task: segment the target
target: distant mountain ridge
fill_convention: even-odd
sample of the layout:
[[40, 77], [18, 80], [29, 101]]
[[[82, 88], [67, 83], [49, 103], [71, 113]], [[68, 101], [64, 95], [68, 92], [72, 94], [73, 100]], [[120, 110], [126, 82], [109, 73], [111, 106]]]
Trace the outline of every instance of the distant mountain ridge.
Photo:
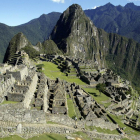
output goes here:
[[127, 4], [123, 7], [119, 5], [120, 6], [115, 6], [110, 3], [107, 4], [103, 6], [97, 7], [96, 9], [86, 10], [85, 9], [85, 14], [92, 20], [96, 27], [104, 29], [107, 32], [111, 33], [115, 33], [119, 34], [128, 38], [131, 38], [140, 43], [140, 6], [133, 5], [135, 4], [133, 3], [129, 3]]

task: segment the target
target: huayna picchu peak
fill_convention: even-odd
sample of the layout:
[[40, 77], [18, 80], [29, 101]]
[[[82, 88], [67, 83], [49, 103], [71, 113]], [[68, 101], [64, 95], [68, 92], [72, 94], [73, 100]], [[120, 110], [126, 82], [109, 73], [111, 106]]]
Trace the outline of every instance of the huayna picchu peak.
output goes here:
[[92, 21], [87, 17], [82, 9], [79, 5], [75, 4], [71, 6], [60, 16], [60, 18], [57, 23], [52, 32], [50, 38], [57, 44], [58, 48], [68, 55], [72, 56], [76, 58], [91, 59], [93, 60], [101, 66], [104, 67], [104, 53], [102, 53], [106, 50], [102, 48], [105, 47], [103, 43], [102, 46], [99, 41], [99, 37], [98, 30], [94, 25]]
[[[37, 44], [32, 44], [22, 32], [18, 33], [12, 38], [6, 51], [3, 64], [0, 64], [0, 117], [0, 137], [11, 137], [11, 139], [16, 139], [15, 135], [26, 139], [49, 139], [64, 140], [68, 139], [79, 140], [91, 140], [95, 139], [110, 140], [119, 140], [130, 139], [140, 140], [140, 94], [139, 90], [140, 74], [140, 44], [132, 40], [114, 33], [108, 33], [101, 29], [96, 27], [90, 18], [86, 16], [80, 5], [76, 4], [73, 4], [62, 13], [51, 33], [48, 39], [45, 38], [42, 42], [39, 39]], [[46, 20], [46, 14], [40, 17], [44, 23]], [[107, 5], [110, 10], [114, 8], [112, 4], [108, 3]], [[32, 24], [33, 20], [29, 23]]]

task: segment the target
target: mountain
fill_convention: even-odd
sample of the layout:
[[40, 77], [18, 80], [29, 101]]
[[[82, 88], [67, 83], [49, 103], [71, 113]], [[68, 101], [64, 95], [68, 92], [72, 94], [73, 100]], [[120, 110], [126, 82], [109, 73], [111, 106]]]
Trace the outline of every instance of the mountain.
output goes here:
[[11, 40], [6, 51], [4, 58], [4, 63], [7, 62], [11, 61], [11, 60], [15, 59], [17, 52], [24, 50], [29, 56], [31, 59], [35, 58], [35, 57], [40, 55], [41, 53], [46, 54], [62, 54], [62, 53], [58, 48], [54, 41], [52, 40], [45, 40], [43, 43], [39, 42], [35, 45], [37, 46], [33, 46], [27, 38], [23, 33], [19, 33], [15, 35]]
[[8, 47], [8, 44], [12, 38], [14, 36], [18, 33], [21, 32], [28, 38], [30, 42], [34, 45], [38, 42], [42, 42], [48, 38], [50, 34], [58, 19], [59, 19], [60, 13], [56, 12], [52, 12], [52, 13], [46, 15], [44, 14], [39, 17], [39, 18], [32, 20], [29, 22], [28, 23], [13, 27], [8, 26], [4, 24], [0, 23], [0, 62], [4, 61], [3, 60], [4, 55], [7, 47]]
[[52, 32], [50, 38], [57, 44], [58, 48], [68, 55], [69, 55], [75, 58], [90, 59], [91, 59], [98, 62], [103, 68], [104, 66], [104, 61], [103, 61], [105, 58], [103, 54], [104, 54], [103, 44], [102, 46], [99, 42], [99, 34], [97, 29], [94, 25], [85, 14], [81, 7], [79, 5], [75, 4], [71, 6], [60, 16], [60, 18], [57, 23]]
[[6, 54], [5, 52], [4, 62], [6, 62], [11, 59], [13, 58], [11, 57], [13, 57], [15, 53], [28, 46], [29, 47], [34, 47], [32, 45], [24, 35], [23, 33], [18, 33], [18, 34], [14, 36], [11, 40], [7, 49]]
[[[81, 7], [79, 5], [75, 4], [71, 6], [65, 11], [64, 11], [53, 30], [50, 36], [51, 39], [57, 44], [58, 48], [64, 52], [65, 54], [76, 58], [91, 59], [102, 68], [104, 66], [112, 69], [123, 77], [133, 82], [133, 84], [137, 85], [138, 87], [140, 80], [140, 48], [140, 44], [131, 39], [127, 39], [127, 38], [114, 33], [108, 33], [106, 32], [102, 29], [97, 28], [92, 22], [85, 14]], [[108, 7], [112, 9], [114, 6], [109, 4]]]
[[137, 6], [133, 3], [129, 3], [125, 5], [125, 8], [131, 8], [129, 9], [140, 11], [140, 6]]
[[119, 34], [128, 38], [131, 38], [135, 40], [140, 43], [140, 10], [140, 6], [137, 6], [132, 3], [128, 3], [127, 5], [123, 7], [119, 5], [120, 6], [115, 6], [110, 3], [107, 4], [103, 6], [97, 7], [99, 8], [89, 10], [85, 10], [85, 14], [92, 20], [96, 27], [104, 29], [107, 32], [111, 33], [115, 33]]

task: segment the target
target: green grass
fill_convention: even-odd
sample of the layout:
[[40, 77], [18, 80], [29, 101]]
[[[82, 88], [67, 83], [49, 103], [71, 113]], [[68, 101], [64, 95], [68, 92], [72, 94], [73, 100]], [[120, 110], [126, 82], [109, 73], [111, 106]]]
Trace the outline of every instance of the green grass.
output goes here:
[[[28, 139], [29, 140], [67, 140], [64, 135], [55, 134], [51, 133], [53, 134], [45, 134], [36, 136]], [[14, 135], [9, 137], [4, 138], [0, 138], [0, 140], [26, 140], [18, 136]]]
[[11, 101], [4, 101], [0, 104], [15, 104], [19, 102]]
[[72, 99], [67, 99], [68, 111], [68, 113], [69, 117], [74, 118], [76, 116], [75, 111], [75, 110]]
[[91, 126], [88, 127], [88, 126], [85, 127], [91, 131], [93, 131], [95, 128], [97, 131], [97, 132], [109, 134], [117, 134], [118, 135], [119, 134], [117, 130], [114, 130], [112, 131], [108, 129], [103, 129], [99, 127]]
[[50, 121], [47, 121], [47, 124], [58, 124], [58, 123]]
[[0, 140], [26, 140], [16, 135], [14, 135], [9, 137], [4, 138], [0, 138]]
[[[126, 132], [128, 136], [131, 135], [139, 135], [140, 133], [140, 132], [139, 132], [135, 130], [130, 127], [129, 127], [122, 122], [121, 121], [120, 116], [118, 117], [112, 114], [108, 113], [117, 123], [121, 128], [125, 128], [124, 131], [125, 132]], [[130, 135], [130, 133], [131, 133], [131, 134]]]
[[79, 136], [83, 136], [81, 137], [85, 140], [92, 140], [87, 136], [88, 135], [83, 132], [79, 131], [80, 132], [73, 133]]
[[43, 65], [44, 63], [43, 69], [44, 67], [43, 73], [48, 77], [51, 79], [54, 79], [59, 78], [66, 81], [71, 83], [75, 82], [77, 84], [82, 85], [86, 85], [86, 83], [85, 83], [78, 78], [76, 76], [71, 79], [66, 76], [65, 74], [60, 71], [61, 70], [57, 68], [58, 66], [50, 62], [42, 62]]
[[91, 95], [95, 100], [97, 102], [100, 104], [105, 105], [103, 106], [107, 107], [112, 104], [110, 103], [112, 102], [104, 103], [102, 102], [104, 101], [108, 101], [111, 99], [109, 97], [102, 93], [101, 92], [101, 96], [99, 92], [99, 91], [94, 88], [82, 88]]
[[64, 135], [54, 134], [44, 134], [42, 135], [36, 136], [32, 138], [28, 139], [29, 140], [66, 140], [65, 136]]

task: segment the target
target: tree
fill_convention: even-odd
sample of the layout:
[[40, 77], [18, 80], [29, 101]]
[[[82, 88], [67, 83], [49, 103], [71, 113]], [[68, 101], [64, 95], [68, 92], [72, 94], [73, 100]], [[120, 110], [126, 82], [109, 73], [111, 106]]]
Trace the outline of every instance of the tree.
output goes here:
[[96, 90], [99, 90], [100, 94], [101, 97], [101, 91], [103, 94], [104, 90], [105, 92], [106, 86], [104, 83], [100, 83], [96, 85]]
[[132, 90], [129, 86], [129, 88], [126, 92], [127, 96], [128, 95], [130, 94], [132, 97]]

